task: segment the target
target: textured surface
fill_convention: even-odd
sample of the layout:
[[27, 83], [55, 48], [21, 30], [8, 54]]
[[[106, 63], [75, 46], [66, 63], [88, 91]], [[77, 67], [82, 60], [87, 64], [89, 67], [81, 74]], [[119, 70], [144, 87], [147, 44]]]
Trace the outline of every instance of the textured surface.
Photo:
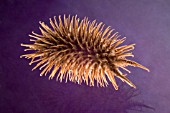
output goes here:
[[[136, 47], [134, 51], [135, 61], [141, 63], [149, 68], [151, 72], [147, 74], [144, 70], [130, 68], [134, 74], [128, 77], [135, 83], [141, 93], [136, 100], [143, 101], [157, 110], [155, 111], [150, 110], [146, 113], [169, 113], [170, 109], [169, 107], [170, 103], [169, 99], [170, 92], [169, 88], [170, 84], [169, 74], [170, 72], [168, 68], [170, 64], [170, 51], [169, 47], [170, 43], [169, 37], [170, 35], [169, 31], [170, 27], [170, 7], [169, 9], [170, 2], [167, 0], [144, 0], [137, 2], [136, 0], [128, 1], [112, 0], [114, 1], [93, 0], [81, 1], [77, 2], [65, 0], [50, 0], [47, 2], [31, 1], [22, 0], [20, 3], [19, 0], [7, 0], [0, 4], [0, 23], [1, 27], [0, 34], [1, 40], [0, 49], [1, 51], [0, 55], [1, 59], [0, 72], [0, 112], [5, 113], [46, 113], [51, 109], [57, 106], [63, 106], [63, 110], [66, 112], [70, 110], [80, 112], [77, 106], [82, 107], [89, 112], [94, 110], [101, 110], [98, 112], [114, 112], [110, 109], [114, 106], [114, 102], [109, 100], [114, 100], [113, 95], [112, 88], [108, 89], [96, 88], [89, 88], [85, 86], [80, 87], [77, 85], [70, 83], [66, 84], [62, 83], [58, 83], [54, 80], [49, 82], [46, 77], [41, 77], [37, 76], [40, 72], [39, 70], [31, 72], [32, 67], [27, 65], [29, 61], [19, 58], [20, 55], [24, 53], [22, 48], [20, 47], [20, 43], [28, 43], [28, 34], [30, 34], [33, 29], [37, 32], [39, 32], [38, 28], [40, 20], [48, 23], [48, 19], [56, 15], [69, 14], [73, 15], [77, 14], [81, 18], [87, 16], [91, 20], [97, 19], [98, 22], [102, 21], [107, 25], [109, 25], [116, 29], [122, 36], [128, 37], [126, 44], [136, 43]], [[53, 97], [53, 101], [49, 99]]]
[[118, 32], [113, 33], [113, 29], [110, 29], [110, 26], [106, 27], [102, 22], [96, 24], [96, 20], [90, 22], [86, 16], [81, 20], [75, 16], [70, 17], [70, 14], [67, 18], [64, 14], [63, 21], [60, 15], [57, 23], [56, 17], [53, 19], [50, 18], [50, 27], [43, 22], [39, 22], [41, 26], [39, 28], [42, 34], [38, 34], [33, 32], [29, 36], [31, 37], [30, 44], [21, 44], [21, 46], [25, 47], [24, 51], [30, 51], [33, 53], [27, 53], [19, 57], [24, 57], [31, 60], [29, 64], [30, 65], [36, 62], [36, 66], [31, 70], [35, 70], [38, 66], [41, 71], [40, 76], [47, 75], [51, 70], [51, 74], [49, 75], [49, 79], [55, 78], [61, 82], [62, 82], [64, 78], [65, 83], [69, 80], [76, 83], [80, 84], [84, 81], [87, 85], [94, 86], [95, 82], [97, 82], [97, 86], [103, 87], [107, 86], [111, 82], [115, 89], [118, 90], [118, 86], [114, 78], [117, 77], [132, 87], [136, 88], [136, 86], [127, 78], [127, 74], [122, 73], [121, 69], [130, 73], [132, 73], [127, 69], [127, 65], [128, 66], [138, 67], [148, 71], [150, 70], [135, 61], [127, 59], [127, 57], [134, 57], [131, 51], [134, 49], [135, 44], [125, 45], [119, 46], [124, 42], [127, 37], [120, 38]]

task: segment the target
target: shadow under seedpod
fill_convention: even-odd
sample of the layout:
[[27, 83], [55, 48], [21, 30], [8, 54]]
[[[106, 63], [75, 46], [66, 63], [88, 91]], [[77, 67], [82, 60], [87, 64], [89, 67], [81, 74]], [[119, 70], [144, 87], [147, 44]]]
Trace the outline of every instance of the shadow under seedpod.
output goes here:
[[133, 111], [134, 113], [138, 113], [150, 111], [155, 110], [154, 108], [142, 102], [141, 102], [134, 98], [139, 95], [139, 91], [136, 90], [132, 88], [130, 88], [122, 84], [120, 85], [121, 87], [118, 91], [114, 91], [111, 87], [105, 88], [101, 88], [93, 87], [91, 88], [84, 85], [83, 84], [81, 88], [76, 85], [68, 83], [66, 86], [68, 87], [63, 86], [63, 84], [57, 87], [57, 88], [45, 90], [45, 92], [43, 91], [45, 93], [38, 94], [39, 100], [41, 100], [41, 106], [45, 109], [44, 113], [95, 113], [130, 113]]
[[[33, 53], [25, 54], [20, 56], [26, 58], [31, 59], [30, 65], [36, 62], [36, 66], [33, 69], [39, 68], [42, 69], [40, 75], [47, 75], [50, 71], [49, 79], [56, 78], [61, 81], [63, 79], [71, 81], [80, 84], [83, 82], [90, 86], [94, 86], [96, 81], [98, 86], [103, 87], [108, 86], [108, 81], [111, 82], [115, 89], [118, 90], [118, 86], [116, 82], [115, 77], [116, 77], [127, 83], [129, 85], [134, 88], [137, 87], [128, 79], [126, 74], [122, 73], [120, 69], [122, 69], [130, 73], [132, 73], [125, 67], [129, 66], [138, 67], [145, 70], [149, 71], [149, 69], [134, 61], [127, 59], [127, 57], [134, 57], [131, 51], [134, 49], [135, 44], [119, 46], [124, 42], [126, 37], [119, 39], [120, 35], [118, 35], [118, 32], [112, 33], [114, 30], [109, 28], [110, 26], [106, 27], [102, 22], [98, 23], [94, 20], [95, 21], [90, 22], [87, 17], [81, 20], [75, 16], [70, 17], [70, 15], [67, 17], [64, 15], [63, 21], [60, 15], [57, 23], [56, 17], [53, 19], [50, 18], [50, 22], [51, 28], [44, 23], [45, 22], [40, 22], [41, 27], [39, 27], [41, 34], [39, 34], [32, 32], [30, 41], [34, 43], [30, 44], [22, 44], [20, 45], [26, 47], [25, 51], [34, 51]], [[61, 68], [57, 76], [56, 73], [59, 67]]]

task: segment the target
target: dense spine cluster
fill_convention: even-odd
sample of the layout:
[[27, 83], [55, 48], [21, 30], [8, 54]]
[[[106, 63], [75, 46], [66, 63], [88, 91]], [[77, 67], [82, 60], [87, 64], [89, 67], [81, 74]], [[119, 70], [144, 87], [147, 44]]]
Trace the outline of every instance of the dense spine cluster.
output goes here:
[[110, 27], [104, 28], [106, 26], [101, 22], [96, 24], [96, 20], [90, 22], [86, 16], [83, 20], [81, 20], [75, 16], [70, 17], [69, 15], [66, 19], [65, 14], [63, 21], [59, 15], [58, 23], [55, 16], [53, 21], [50, 17], [51, 28], [44, 24], [44, 22], [40, 22], [41, 26], [40, 29], [41, 35], [33, 32], [29, 35], [32, 39], [29, 40], [33, 42], [33, 44], [22, 44], [20, 45], [28, 48], [24, 51], [30, 50], [34, 50], [34, 53], [23, 55], [20, 57], [31, 58], [30, 66], [33, 63], [37, 63], [33, 70], [39, 67], [42, 71], [40, 75], [45, 75], [52, 70], [50, 76], [49, 74], [49, 79], [53, 79], [58, 69], [59, 69], [58, 75], [56, 76], [57, 80], [62, 81], [64, 78], [67, 83], [67, 80], [80, 84], [84, 81], [87, 85], [94, 86], [94, 82], [96, 81], [98, 86], [104, 87], [108, 85], [108, 79], [117, 91], [118, 87], [115, 80], [115, 76], [119, 78], [124, 82], [135, 88], [135, 86], [126, 76], [126, 75], [121, 72], [119, 68], [121, 68], [126, 71], [130, 73], [126, 66], [132, 66], [141, 68], [149, 71], [149, 69], [134, 61], [128, 59], [125, 57], [133, 57], [133, 55], [130, 51], [134, 49], [134, 44], [119, 46], [125, 41], [125, 37], [120, 39], [119, 38], [118, 32], [112, 33], [114, 31]]

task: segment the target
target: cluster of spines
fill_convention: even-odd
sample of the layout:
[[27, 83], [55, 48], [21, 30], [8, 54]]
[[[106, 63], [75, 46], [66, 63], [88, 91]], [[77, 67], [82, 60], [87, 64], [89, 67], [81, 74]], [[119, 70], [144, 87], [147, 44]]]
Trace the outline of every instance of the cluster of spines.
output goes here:
[[115, 76], [126, 82], [126, 83], [135, 88], [135, 86], [129, 79], [128, 81], [127, 77], [118, 69], [121, 68], [130, 73], [130, 71], [124, 67], [128, 66], [132, 66], [141, 68], [149, 71], [147, 68], [136, 62], [125, 58], [133, 55], [130, 51], [134, 49], [134, 44], [119, 46], [121, 44], [125, 41], [126, 38], [118, 39], [121, 36], [116, 32], [112, 34], [113, 30], [110, 29], [110, 26], [104, 29], [105, 25], [101, 22], [97, 25], [96, 20], [89, 22], [87, 17], [80, 21], [80, 19], [75, 16], [70, 17], [66, 18], [64, 14], [63, 23], [60, 15], [57, 24], [56, 17], [54, 17], [54, 22], [50, 17], [50, 22], [52, 29], [43, 23], [45, 22], [40, 22], [42, 27], [39, 28], [42, 34], [42, 35], [32, 32], [32, 35], [28, 35], [33, 38], [29, 40], [35, 42], [32, 44], [22, 44], [20, 45], [29, 48], [24, 51], [31, 50], [35, 50], [34, 53], [22, 55], [21, 57], [32, 58], [30, 64], [37, 62], [37, 63], [33, 70], [39, 67], [43, 69], [40, 75], [46, 75], [52, 69], [49, 79], [52, 79], [55, 75], [60, 66], [59, 72], [56, 79], [62, 81], [62, 79], [69, 80], [74, 82], [78, 82], [78, 84], [81, 84], [83, 80], [88, 85], [94, 86], [94, 82], [96, 79], [97, 85], [104, 87], [108, 85], [107, 78], [117, 91], [118, 87], [115, 80]]

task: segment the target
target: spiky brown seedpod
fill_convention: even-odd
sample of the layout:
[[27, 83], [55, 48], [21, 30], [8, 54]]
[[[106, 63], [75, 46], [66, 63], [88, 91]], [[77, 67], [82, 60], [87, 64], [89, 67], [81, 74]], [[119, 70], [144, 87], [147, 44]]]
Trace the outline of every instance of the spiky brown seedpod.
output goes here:
[[135, 88], [135, 85], [118, 69], [121, 68], [125, 70], [130, 73], [130, 71], [124, 67], [128, 66], [132, 66], [141, 68], [148, 71], [150, 70], [135, 61], [129, 60], [125, 57], [134, 56], [130, 51], [134, 49], [134, 44], [119, 46], [121, 44], [125, 41], [125, 37], [121, 39], [117, 39], [121, 36], [117, 34], [119, 32], [112, 33], [113, 30], [110, 29], [110, 26], [104, 29], [104, 25], [101, 21], [98, 25], [95, 20], [91, 23], [86, 16], [81, 22], [80, 19], [75, 16], [70, 17], [66, 18], [64, 14], [64, 19], [63, 23], [59, 15], [59, 24], [56, 20], [56, 17], [54, 17], [54, 22], [50, 17], [50, 22], [52, 29], [43, 23], [45, 22], [40, 22], [41, 25], [40, 30], [42, 34], [40, 35], [33, 32], [29, 36], [33, 38], [29, 40], [35, 42], [32, 44], [22, 44], [20, 45], [28, 48], [24, 51], [30, 50], [34, 50], [34, 53], [22, 55], [21, 57], [32, 58], [30, 64], [37, 62], [36, 66], [32, 70], [37, 69], [35, 68], [40, 67], [40, 70], [43, 69], [40, 75], [46, 75], [52, 69], [49, 79], [52, 79], [55, 75], [59, 68], [59, 72], [56, 79], [62, 81], [62, 79], [69, 80], [73, 82], [77, 82], [81, 84], [83, 80], [87, 85], [94, 86], [94, 81], [96, 80], [98, 86], [104, 87], [108, 85], [108, 80], [110, 80], [112, 84], [117, 91], [118, 87], [115, 80], [115, 76], [119, 78], [124, 82]]

